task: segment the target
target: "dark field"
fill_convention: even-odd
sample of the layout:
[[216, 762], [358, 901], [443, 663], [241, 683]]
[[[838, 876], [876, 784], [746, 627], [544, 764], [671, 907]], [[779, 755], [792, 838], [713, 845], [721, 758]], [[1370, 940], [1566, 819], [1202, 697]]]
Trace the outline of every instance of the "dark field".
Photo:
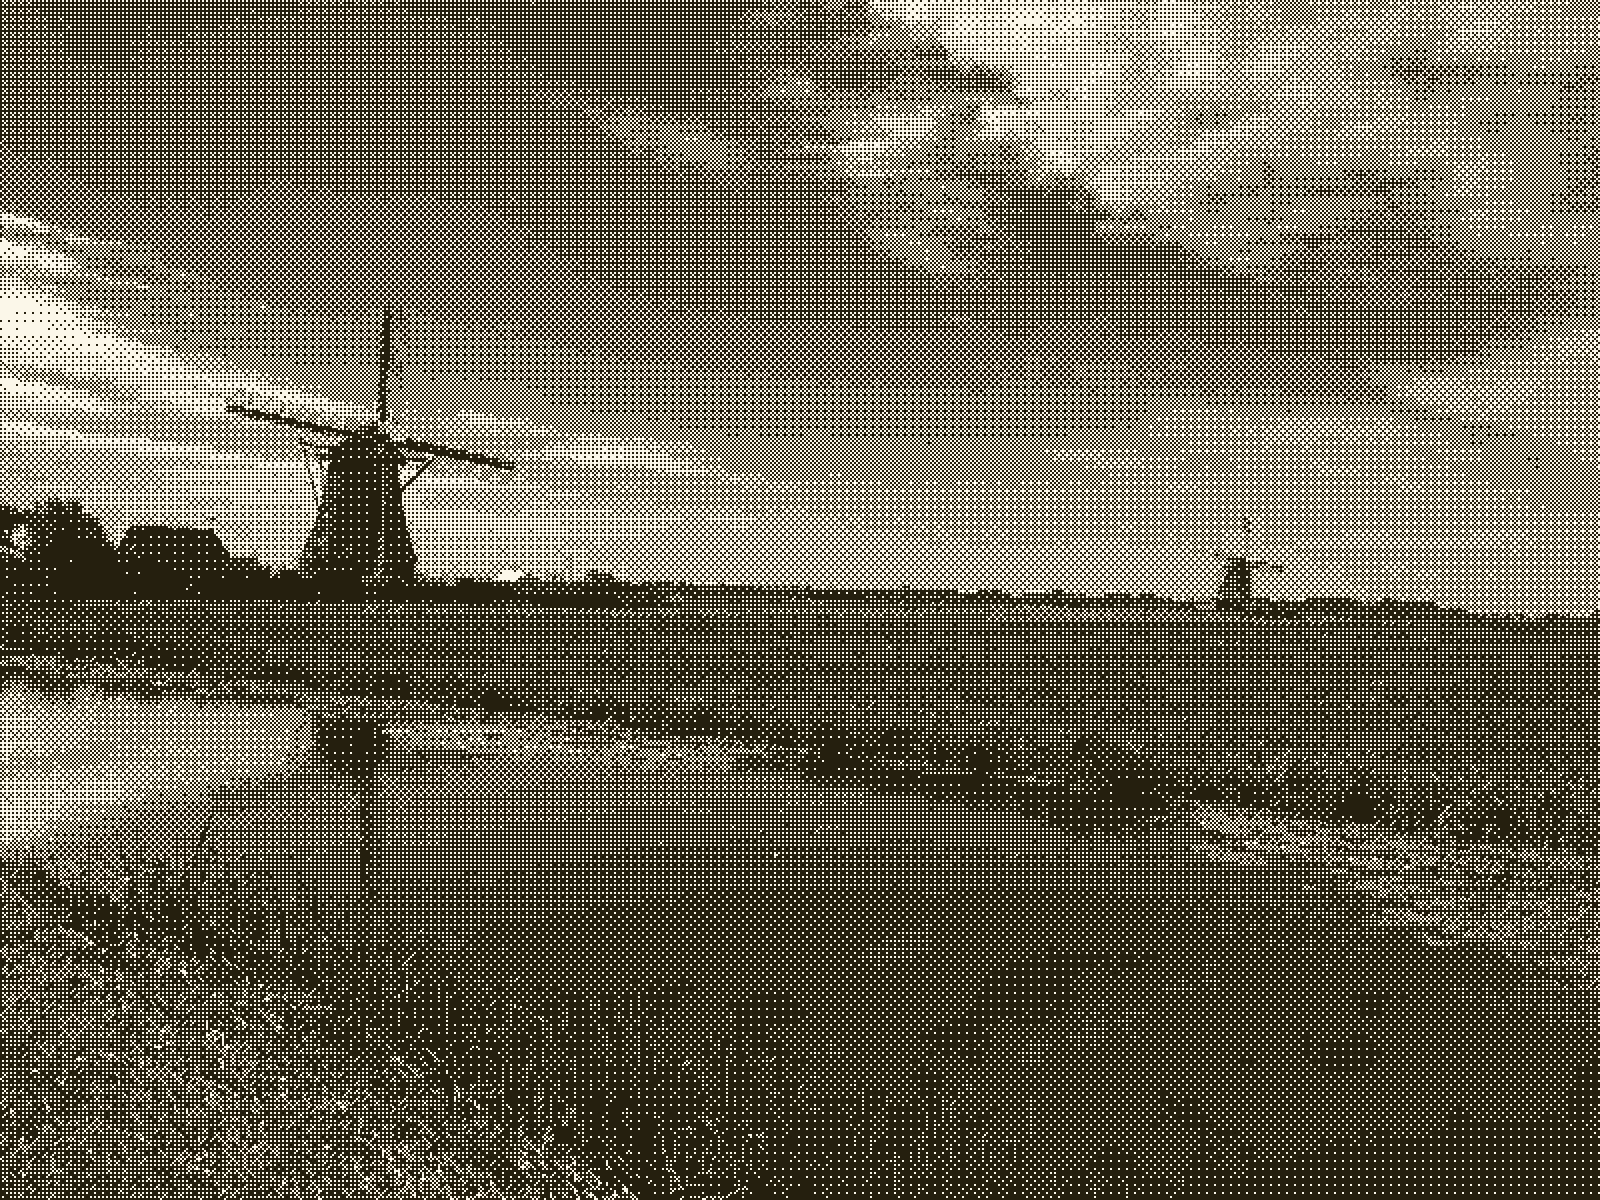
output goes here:
[[1022, 606], [943, 605], [907, 608], [751, 600], [637, 610], [227, 603], [176, 605], [113, 603], [10, 609], [3, 625], [10, 646], [39, 652], [125, 657], [228, 675], [327, 685], [384, 698], [410, 697], [485, 708], [604, 718], [668, 733], [719, 734], [779, 747], [806, 748], [809, 766], [854, 769], [875, 759], [919, 760], [973, 775], [1034, 776], [1082, 790], [1133, 790], [1444, 831], [1462, 837], [1588, 845], [1600, 786], [1600, 655], [1596, 621], [1496, 622], [1444, 615], [1273, 623], [1192, 616], [1081, 614]]

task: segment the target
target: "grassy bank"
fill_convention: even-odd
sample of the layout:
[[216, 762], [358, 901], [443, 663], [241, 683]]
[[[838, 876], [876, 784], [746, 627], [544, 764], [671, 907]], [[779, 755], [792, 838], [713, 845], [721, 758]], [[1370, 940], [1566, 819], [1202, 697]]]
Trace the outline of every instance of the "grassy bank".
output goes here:
[[[92, 889], [71, 857], [14, 865], [7, 888], [43, 919], [44, 938], [21, 948], [43, 980], [28, 993], [38, 1015], [15, 1028], [41, 1045], [45, 1076], [19, 1076], [39, 1097], [16, 1158], [0, 1161], [1, 1179], [46, 1180], [74, 1195], [325, 1196], [772, 1197], [940, 1198], [1033, 1195], [1030, 1182], [992, 1177], [981, 1147], [969, 1146], [973, 1117], [947, 1112], [948, 1069], [981, 1055], [1009, 1017], [1064, 1005], [1067, 962], [1104, 957], [1104, 933], [1020, 972], [999, 972], [977, 991], [970, 1015], [936, 1030], [903, 1072], [841, 1079], [795, 1035], [793, 998], [755, 969], [736, 969], [711, 993], [691, 994], [667, 966], [622, 988], [594, 986], [629, 918], [609, 908], [591, 928], [566, 925], [555, 936], [583, 949], [564, 974], [559, 953], [510, 990], [458, 961], [389, 945], [337, 943], [306, 899], [276, 895], [200, 852], [184, 863], [130, 863], [126, 888], [115, 897]], [[1013, 937], [1015, 895], [957, 900], [964, 934], [995, 945]], [[763, 941], [803, 938], [817, 914], [795, 903], [793, 931], [775, 932], [776, 914], [746, 898], [715, 897], [719, 923], [743, 911]], [[116, 1120], [126, 1131], [114, 1152], [90, 1153]], [[1166, 920], [1142, 924], [1171, 940], [1189, 936]], [[671, 1020], [683, 1007], [715, 1016], [705, 1025]], [[84, 1060], [90, 1042], [112, 1058]], [[1210, 915], [1194, 911], [1187, 919], [1199, 929]], [[28, 1030], [61, 1030], [54, 1043]], [[137, 1113], [112, 1096], [136, 1097]]]
[[5, 1057], [0, 1086], [29, 1096], [0, 1123], [0, 1177], [7, 1190], [48, 1182], [54, 1194], [144, 1196], [703, 1197], [837, 1195], [840, 1172], [871, 1172], [858, 1130], [808, 1136], [806, 1163], [793, 1139], [818, 1133], [834, 1116], [820, 1109], [809, 1127], [782, 1100], [801, 1086], [800, 1062], [765, 1057], [746, 1032], [683, 1054], [651, 1025], [662, 1005], [680, 1000], [666, 985], [601, 995], [560, 977], [532, 980], [513, 998], [453, 963], [384, 946], [333, 941], [313, 906], [274, 895], [199, 855], [190, 864], [134, 864], [125, 893], [115, 898], [83, 885], [73, 863], [59, 859], [13, 864], [5, 888], [14, 908], [0, 963], [9, 1005], [8, 1037], [27, 1047]]
[[6, 918], [0, 931], [0, 987], [7, 1013], [0, 1039], [0, 1186], [9, 1195], [124, 1197], [133, 1200], [185, 1197], [419, 1197], [594, 1198], [616, 1195], [574, 1149], [530, 1135], [480, 1092], [463, 1087], [421, 1059], [364, 1052], [352, 1039], [338, 1004], [279, 975], [247, 976], [213, 945], [165, 934], [149, 919], [133, 922], [102, 898], [77, 891], [44, 865], [13, 870], [3, 889]]
[[1600, 834], [1600, 703], [1588, 681], [1600, 674], [1600, 641], [1593, 623], [1514, 624], [1440, 615], [1282, 624], [1143, 615], [1126, 620], [1017, 606], [897, 608], [752, 600], [637, 611], [247, 603], [14, 605], [0, 613], [0, 642], [17, 650], [127, 660], [369, 696], [594, 719], [670, 734], [724, 736], [779, 750], [799, 769], [873, 776], [885, 787], [911, 783], [895, 765], [913, 761], [940, 771], [944, 786], [978, 801], [1021, 803], [1056, 819], [1074, 819], [1135, 794], [1149, 810], [1201, 800], [1268, 807], [1320, 818], [1374, 821], [1456, 837], [1586, 847]]
[[[272, 896], [201, 856], [171, 867], [142, 864], [117, 898], [83, 888], [71, 861], [31, 862], [11, 871], [7, 894], [25, 898], [38, 933], [0, 948], [8, 1052], [0, 1057], [0, 1175], [9, 1189], [84, 1196], [777, 1197], [947, 1198], [1100, 1195], [1340, 1195], [1357, 1173], [1380, 1191], [1393, 1179], [1460, 1181], [1459, 1195], [1499, 1195], [1532, 1177], [1578, 1189], [1598, 1149], [1596, 1039], [1538, 1026], [1505, 1002], [1524, 987], [1515, 965], [1478, 944], [1427, 948], [1404, 930], [1355, 930], [1353, 897], [1299, 897], [1300, 913], [1263, 902], [1242, 921], [1219, 901], [1054, 912], [1055, 946], [1024, 955], [1010, 931], [1038, 897], [965, 897], [959, 904], [962, 937], [992, 948], [973, 979], [948, 979], [972, 999], [905, 1069], [846, 1081], [789, 1033], [786, 996], [749, 972], [718, 1001], [723, 1020], [688, 1042], [657, 1017], [686, 998], [664, 971], [654, 987], [601, 993], [553, 971], [515, 998], [451, 964], [331, 942], [313, 909]], [[1261, 1098], [1281, 1094], [1285, 1119], [1275, 1144], [1260, 1126]], [[608, 927], [572, 934], [591, 956], [606, 952]]]

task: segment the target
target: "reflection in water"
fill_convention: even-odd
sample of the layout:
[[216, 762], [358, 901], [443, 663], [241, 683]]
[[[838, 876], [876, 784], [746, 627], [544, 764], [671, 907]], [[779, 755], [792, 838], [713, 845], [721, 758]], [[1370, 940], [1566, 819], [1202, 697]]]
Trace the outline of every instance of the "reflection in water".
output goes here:
[[[795, 950], [874, 936], [899, 919], [885, 888], [919, 894], [994, 876], [990, 884], [1038, 878], [1048, 858], [1082, 876], [1088, 866], [1080, 839], [1012, 814], [984, 814], [905, 795], [873, 802], [858, 788], [732, 765], [731, 752], [711, 745], [661, 744], [568, 724], [526, 720], [512, 730], [464, 719], [392, 724], [360, 709], [318, 712], [289, 705], [235, 705], [189, 694], [144, 698], [82, 689], [68, 696], [0, 693], [0, 722], [11, 721], [15, 757], [0, 756], [0, 793], [11, 828], [33, 828], [5, 851], [84, 854], [116, 894], [122, 861], [184, 863], [234, 864], [278, 898], [315, 900], [316, 924], [340, 941], [425, 945], [500, 956], [507, 976], [529, 977], [528, 963], [575, 986], [594, 975], [650, 970], [665, 957], [675, 974], [725, 975], [737, 955], [784, 960], [800, 976], [823, 980]], [[780, 912], [806, 913], [804, 932], [786, 936], [773, 925]], [[508, 746], [491, 754], [455, 752], [462, 741]], [[871, 976], [882, 999], [882, 967]], [[906, 1002], [926, 1006], [909, 985]]]
[[372, 787], [372, 779], [389, 746], [387, 724], [373, 717], [359, 713], [344, 712], [318, 714], [315, 744], [319, 759], [340, 774], [350, 777], [356, 785], [358, 794], [358, 847], [356, 943], [363, 953], [361, 968], [364, 987], [370, 987], [372, 959], [379, 933], [377, 921], [374, 871], [375, 839]]
[[389, 751], [391, 739], [386, 722], [368, 715], [351, 712], [317, 714], [315, 744], [319, 761], [345, 776], [368, 783]]

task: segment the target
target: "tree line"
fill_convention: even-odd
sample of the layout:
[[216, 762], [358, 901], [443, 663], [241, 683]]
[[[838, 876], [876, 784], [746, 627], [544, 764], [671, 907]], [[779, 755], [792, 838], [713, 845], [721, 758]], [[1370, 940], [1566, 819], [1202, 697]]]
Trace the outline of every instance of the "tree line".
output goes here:
[[0, 591], [8, 595], [68, 599], [107, 599], [141, 595], [163, 598], [260, 594], [273, 578], [269, 570], [253, 558], [234, 558], [210, 530], [171, 530], [157, 526], [142, 527], [143, 538], [131, 532], [120, 547], [112, 542], [100, 520], [75, 499], [49, 497], [26, 507], [0, 504]]

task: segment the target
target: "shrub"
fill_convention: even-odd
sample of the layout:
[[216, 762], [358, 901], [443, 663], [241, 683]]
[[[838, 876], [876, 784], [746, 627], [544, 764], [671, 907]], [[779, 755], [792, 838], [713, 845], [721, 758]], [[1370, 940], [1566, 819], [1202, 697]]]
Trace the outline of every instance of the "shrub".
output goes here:
[[317, 717], [316, 744], [321, 759], [339, 772], [357, 778], [369, 777], [389, 750], [391, 735], [383, 722], [360, 714], [328, 714]]
[[1153, 772], [1149, 770], [1145, 759], [1135, 751], [1094, 732], [1085, 732], [1074, 738], [1061, 765], [1064, 770], [1080, 789], [1090, 794], [1130, 790], [1154, 782]]
[[486, 712], [501, 713], [514, 711], [518, 708], [516, 692], [510, 685], [491, 682], [484, 682], [470, 687], [464, 699], [469, 704]]
[[1359, 823], [1373, 823], [1382, 816], [1382, 793], [1375, 781], [1371, 769], [1365, 765], [1351, 765], [1346, 772], [1335, 781], [1336, 791], [1332, 812], [1341, 819]]
[[955, 751], [956, 761], [951, 764], [961, 770], [977, 775], [991, 775], [1005, 769], [1008, 765], [1010, 742], [1002, 730], [992, 727], [977, 729], [966, 735]]
[[809, 769], [828, 771], [854, 768], [868, 757], [873, 746], [870, 736], [851, 726], [823, 722], [819, 722], [809, 730], [802, 752], [802, 760]]

